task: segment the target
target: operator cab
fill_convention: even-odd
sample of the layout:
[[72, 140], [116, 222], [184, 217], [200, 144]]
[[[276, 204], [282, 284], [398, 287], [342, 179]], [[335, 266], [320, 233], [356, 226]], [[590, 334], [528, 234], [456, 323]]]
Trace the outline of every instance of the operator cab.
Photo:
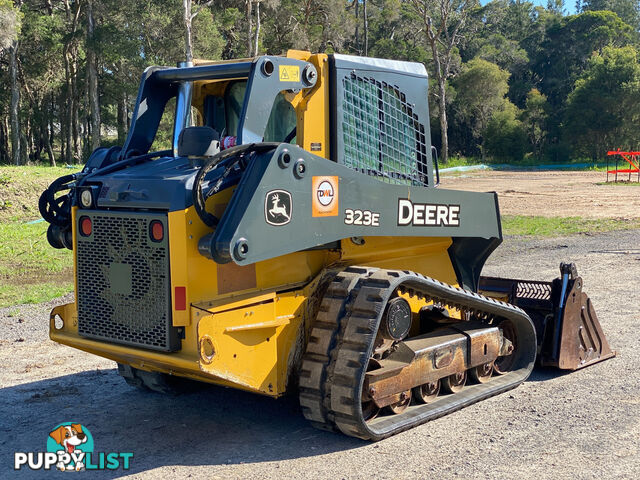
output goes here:
[[215, 137], [219, 138], [221, 150], [243, 143], [277, 142], [296, 143], [297, 117], [293, 102], [304, 87], [312, 87], [316, 82], [300, 82], [300, 73], [296, 82], [282, 81], [275, 72], [276, 66], [288, 68], [296, 67], [298, 72], [313, 66], [302, 61], [283, 57], [266, 57], [259, 68], [255, 68], [257, 59], [228, 63], [205, 63], [194, 66], [182, 64], [177, 68], [151, 67], [144, 72], [128, 137], [119, 156], [120, 160], [153, 152], [171, 151], [170, 156], [176, 156], [179, 137], [183, 129], [191, 127], [206, 127], [213, 129]]
[[[188, 134], [198, 144], [205, 144], [208, 138], [221, 151], [235, 146], [262, 143], [292, 143], [317, 156], [326, 158], [387, 183], [427, 186], [438, 185], [434, 173], [435, 162], [430, 143], [427, 75], [423, 64], [340, 55], [312, 55], [307, 52], [290, 51], [286, 56], [265, 56], [233, 62], [200, 62], [195, 65], [183, 64], [176, 68], [150, 67], [143, 74], [129, 133], [124, 146], [104, 161], [104, 152], [89, 161], [92, 167], [99, 168], [120, 161], [134, 158], [199, 157], [197, 148], [179, 151], [180, 133], [191, 127], [205, 127]], [[216, 149], [204, 148], [205, 157]]]

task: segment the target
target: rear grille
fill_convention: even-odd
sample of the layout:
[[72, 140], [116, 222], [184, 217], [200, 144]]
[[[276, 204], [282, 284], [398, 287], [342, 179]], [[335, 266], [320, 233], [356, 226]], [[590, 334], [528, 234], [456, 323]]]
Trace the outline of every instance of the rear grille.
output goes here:
[[84, 337], [164, 351], [173, 351], [179, 348], [178, 330], [171, 325], [168, 242], [166, 236], [161, 242], [153, 242], [149, 234], [151, 221], [160, 221], [163, 225], [163, 231], [167, 232], [167, 215], [86, 211], [78, 210], [78, 227], [84, 216], [92, 220], [92, 233], [88, 236], [77, 235], [78, 326], [79, 334]]

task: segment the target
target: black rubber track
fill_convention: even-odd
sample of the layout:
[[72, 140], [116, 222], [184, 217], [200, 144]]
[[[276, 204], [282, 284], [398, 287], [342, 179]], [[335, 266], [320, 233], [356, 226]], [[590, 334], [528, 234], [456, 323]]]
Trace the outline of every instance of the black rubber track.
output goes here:
[[[351, 267], [339, 274], [328, 289], [313, 327], [302, 365], [300, 381], [300, 400], [305, 416], [315, 427], [332, 430], [338, 429], [348, 435], [376, 441], [516, 387], [528, 377], [534, 365], [536, 353], [535, 329], [530, 319], [524, 311], [512, 305], [446, 284], [437, 280], [411, 272], [360, 267]], [[469, 312], [476, 318], [493, 325], [505, 319], [510, 320], [516, 329], [517, 337], [513, 370], [503, 375], [495, 377], [488, 383], [468, 386], [458, 394], [441, 396], [433, 403], [410, 406], [403, 414], [384, 416], [365, 422], [362, 416], [361, 394], [366, 369], [386, 303], [397, 290]]]
[[336, 339], [340, 329], [340, 321], [344, 318], [347, 304], [352, 297], [357, 291], [356, 287], [362, 274], [368, 273], [368, 269], [348, 268], [336, 276], [329, 286], [323, 298], [316, 318], [313, 325], [302, 364], [299, 381], [299, 397], [304, 416], [316, 427], [321, 429], [335, 431], [336, 427], [330, 412], [330, 392], [327, 388], [331, 383], [333, 368], [330, 356], [336, 345]]

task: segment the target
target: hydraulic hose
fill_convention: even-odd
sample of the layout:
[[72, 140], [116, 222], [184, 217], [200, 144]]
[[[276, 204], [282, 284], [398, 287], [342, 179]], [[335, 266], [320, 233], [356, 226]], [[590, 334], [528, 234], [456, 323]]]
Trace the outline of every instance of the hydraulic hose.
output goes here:
[[[193, 203], [197, 213], [201, 220], [209, 227], [215, 228], [221, 220], [214, 215], [206, 211], [206, 199], [210, 196], [218, 192], [223, 182], [227, 177], [235, 166], [239, 164], [248, 154], [257, 153], [261, 153], [276, 148], [279, 143], [261, 143], [257, 144], [252, 144], [240, 145], [226, 149], [208, 158], [195, 177], [192, 191]], [[228, 164], [225, 170], [212, 189], [205, 195], [202, 188], [205, 176], [211, 171], [225, 161], [233, 157], [238, 157]]]

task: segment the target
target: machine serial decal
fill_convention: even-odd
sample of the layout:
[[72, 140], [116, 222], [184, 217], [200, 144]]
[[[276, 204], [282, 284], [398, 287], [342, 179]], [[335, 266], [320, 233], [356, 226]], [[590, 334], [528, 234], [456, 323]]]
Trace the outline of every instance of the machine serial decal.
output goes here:
[[344, 223], [348, 225], [355, 225], [372, 226], [376, 227], [380, 226], [380, 213], [374, 212], [368, 210], [352, 209], [346, 209]]
[[265, 197], [265, 204], [264, 209], [266, 222], [271, 225], [278, 226], [286, 225], [290, 222], [292, 213], [292, 198], [290, 193], [285, 190], [272, 190], [267, 193]]
[[415, 203], [408, 199], [398, 199], [398, 226], [437, 226], [460, 227], [460, 206], [452, 204], [437, 204]]
[[314, 176], [312, 179], [312, 217], [323, 217], [338, 216], [339, 212], [338, 204], [339, 204], [339, 176]]

